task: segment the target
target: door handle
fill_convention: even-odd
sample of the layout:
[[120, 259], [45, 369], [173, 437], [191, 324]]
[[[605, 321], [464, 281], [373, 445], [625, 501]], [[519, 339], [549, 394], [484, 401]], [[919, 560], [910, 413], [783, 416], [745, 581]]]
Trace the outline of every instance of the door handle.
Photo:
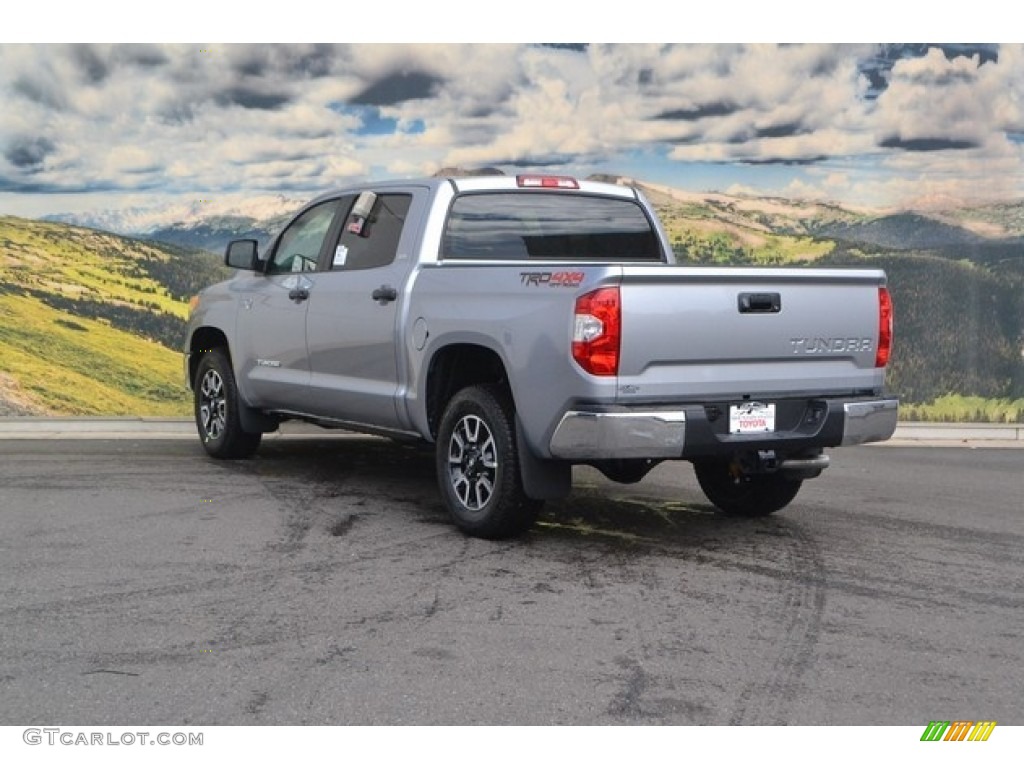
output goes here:
[[779, 313], [781, 310], [781, 297], [780, 293], [740, 293], [738, 296], [738, 308], [740, 313]]
[[310, 298], [310, 294], [307, 288], [295, 288], [290, 291], [288, 295], [290, 299], [296, 302], [301, 302]]
[[372, 299], [378, 302], [382, 305], [397, 299], [398, 293], [394, 287], [387, 285], [383, 285], [373, 291], [371, 295]]

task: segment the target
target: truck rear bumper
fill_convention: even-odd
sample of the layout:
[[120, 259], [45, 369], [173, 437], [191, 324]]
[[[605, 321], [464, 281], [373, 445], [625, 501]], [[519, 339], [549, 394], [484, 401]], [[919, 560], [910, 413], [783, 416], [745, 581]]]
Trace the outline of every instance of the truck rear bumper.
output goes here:
[[562, 459], [645, 458], [680, 458], [685, 446], [687, 413], [683, 410], [665, 411], [621, 411], [603, 412], [574, 410], [565, 413], [551, 440], [550, 449], [553, 456]]
[[844, 425], [842, 445], [853, 445], [888, 440], [893, 434], [897, 425], [898, 407], [898, 400], [893, 399], [850, 402], [843, 403], [844, 417]]
[[615, 407], [573, 410], [563, 416], [550, 441], [549, 449], [553, 458], [577, 461], [612, 459], [672, 459], [723, 456], [747, 450], [773, 450], [793, 454], [816, 448], [867, 443], [887, 440], [895, 432], [899, 400], [872, 398], [864, 399], [822, 398], [787, 402], [779, 430], [771, 433], [734, 435], [728, 432], [727, 404], [696, 404], [663, 409]]

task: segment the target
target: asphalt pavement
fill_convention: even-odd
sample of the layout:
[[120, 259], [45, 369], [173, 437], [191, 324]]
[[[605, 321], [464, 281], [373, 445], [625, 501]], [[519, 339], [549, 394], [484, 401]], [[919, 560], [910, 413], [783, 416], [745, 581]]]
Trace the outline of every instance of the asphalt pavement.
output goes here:
[[465, 538], [447, 522], [435, 488], [431, 454], [373, 437], [271, 439], [252, 461], [215, 462], [191, 439], [0, 440], [0, 724], [885, 724], [922, 725], [936, 719], [997, 720], [1002, 726], [1024, 723], [1024, 451], [981, 448], [863, 447], [833, 450], [833, 468], [805, 487], [791, 508], [762, 521], [717, 516], [702, 497], [688, 464], [663, 464], [638, 486], [616, 486], [587, 468], [577, 470], [574, 496], [548, 506], [537, 527], [522, 539], [496, 543]]
[[[0, 439], [156, 439], [160, 440], [175, 439], [195, 440], [196, 428], [192, 419], [153, 417], [126, 417], [0, 417]], [[891, 440], [877, 445], [886, 446], [1024, 448], [1024, 424], [900, 422]], [[283, 423], [278, 431], [264, 436], [267, 441], [295, 438], [345, 436], [341, 431], [330, 431], [297, 421]]]

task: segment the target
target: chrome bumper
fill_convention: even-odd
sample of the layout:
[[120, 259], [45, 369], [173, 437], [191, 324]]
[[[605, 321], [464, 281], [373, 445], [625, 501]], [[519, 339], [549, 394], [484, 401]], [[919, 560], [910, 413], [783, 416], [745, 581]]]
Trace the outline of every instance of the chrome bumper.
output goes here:
[[777, 450], [788, 456], [799, 456], [808, 450], [840, 445], [847, 446], [888, 440], [897, 428], [898, 399], [857, 400], [850, 402], [837, 398], [825, 400], [827, 416], [817, 426], [801, 423], [790, 430], [761, 435], [731, 435], [709, 421], [703, 405], [678, 406], [671, 410], [568, 411], [561, 419], [550, 441], [549, 447], [552, 458], [582, 462], [615, 459], [673, 459], [731, 455], [737, 451], [766, 449]]
[[681, 458], [685, 442], [686, 414], [682, 411], [620, 412], [597, 412], [569, 411], [563, 416], [550, 441], [550, 450], [553, 457], [561, 459], [666, 458]]
[[848, 403], [844, 403], [844, 421], [842, 445], [854, 445], [888, 440], [894, 433], [897, 425], [898, 411], [898, 400], [894, 399]]

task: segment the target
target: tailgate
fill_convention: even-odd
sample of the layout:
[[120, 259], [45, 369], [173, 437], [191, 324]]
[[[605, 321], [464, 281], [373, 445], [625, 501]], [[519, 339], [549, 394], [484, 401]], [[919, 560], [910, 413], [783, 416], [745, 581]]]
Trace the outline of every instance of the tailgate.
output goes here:
[[619, 382], [619, 400], [666, 400], [839, 394], [881, 390], [884, 369], [874, 368], [879, 329], [878, 287], [886, 283], [881, 270], [813, 270], [658, 267], [624, 267], [621, 286], [622, 330]]

